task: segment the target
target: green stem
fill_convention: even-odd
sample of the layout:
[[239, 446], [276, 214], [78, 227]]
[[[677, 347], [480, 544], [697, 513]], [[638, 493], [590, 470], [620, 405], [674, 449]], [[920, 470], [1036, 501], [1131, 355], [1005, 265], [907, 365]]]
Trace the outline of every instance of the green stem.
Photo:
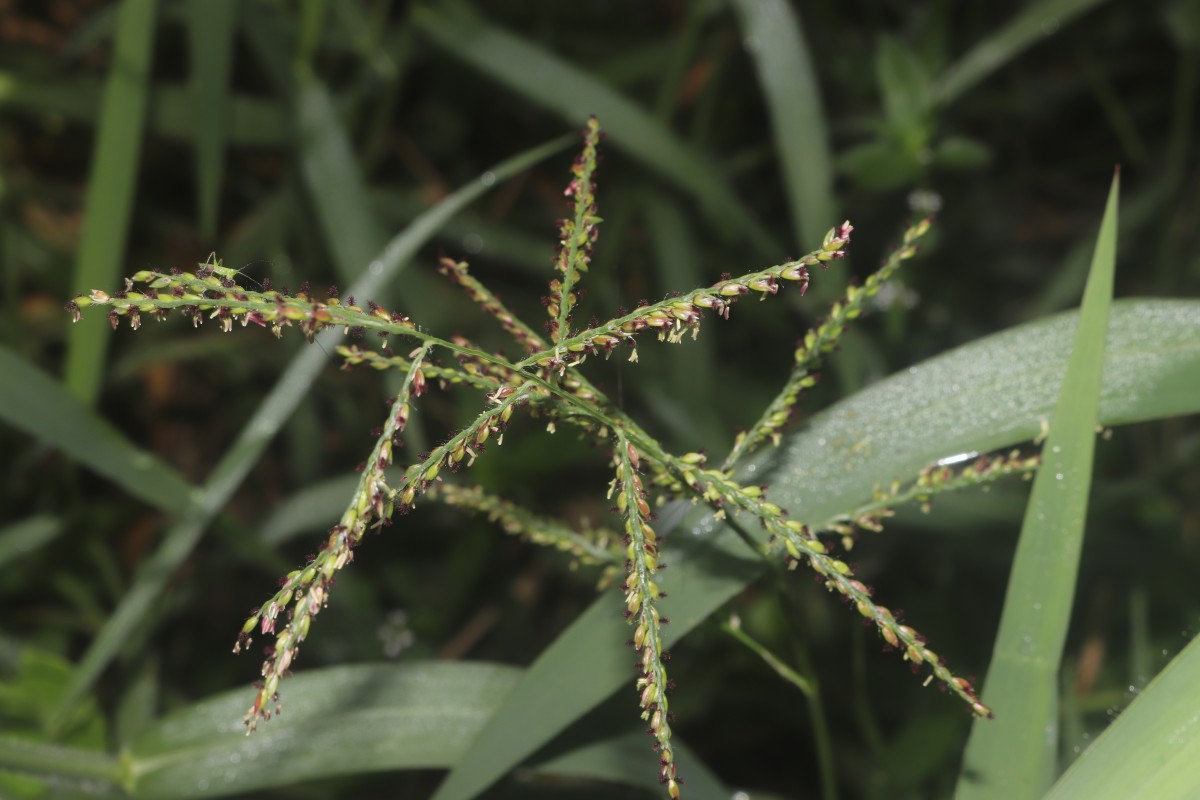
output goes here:
[[837, 779], [833, 749], [833, 741], [823, 703], [815, 666], [807, 648], [803, 631], [796, 622], [799, 614], [789, 614], [784, 604], [788, 598], [796, 599], [795, 583], [787, 579], [777, 563], [772, 566], [772, 572], [777, 588], [776, 596], [780, 604], [780, 610], [791, 629], [793, 647], [798, 667], [809, 675], [814, 689], [808, 708], [816, 749], [818, 768], [824, 800], [837, 800]]
[[806, 678], [798, 673], [767, 648], [742, 630], [740, 621], [736, 616], [721, 624], [721, 629], [756, 654], [787, 682], [795, 686], [806, 698], [813, 700], [817, 695], [816, 686]]
[[812, 677], [805, 677], [744, 631], [738, 618], [734, 617], [729, 621], [721, 624], [721, 629], [752, 651], [786, 681], [796, 687], [808, 701], [807, 706], [815, 744], [823, 800], [837, 800], [837, 788], [831, 738], [816, 677], [806, 650], [799, 639], [794, 640], [802, 666]]

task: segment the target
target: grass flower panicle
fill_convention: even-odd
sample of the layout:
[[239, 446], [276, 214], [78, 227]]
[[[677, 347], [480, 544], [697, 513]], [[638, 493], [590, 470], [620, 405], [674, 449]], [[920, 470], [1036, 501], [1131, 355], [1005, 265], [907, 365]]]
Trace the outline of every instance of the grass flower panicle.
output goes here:
[[[736, 481], [732, 468], [747, 453], [767, 442], [777, 443], [803, 390], [816, 381], [815, 366], [903, 262], [911, 258], [930, 223], [924, 219], [905, 231], [900, 246], [862, 286], [852, 286], [796, 350], [792, 374], [757, 423], [737, 437], [721, 468], [710, 467], [705, 453], [673, 454], [578, 371], [585, 358], [627, 346], [636, 362], [638, 336], [649, 331], [671, 344], [696, 335], [707, 311], [725, 320], [737, 299], [753, 294], [765, 300], [790, 284], [806, 292], [813, 268], [843, 257], [854, 228], [847, 221], [831, 229], [817, 249], [800, 258], [646, 304], [575, 333], [570, 329], [579, 279], [587, 272], [598, 229], [594, 183], [600, 128], [590, 119], [567, 192], [574, 216], [559, 223], [560, 247], [546, 305], [549, 318], [545, 339], [519, 319], [459, 261], [443, 258], [438, 268], [511, 335], [524, 353], [518, 361], [483, 351], [462, 337], [439, 338], [403, 315], [370, 303], [363, 307], [331, 290], [319, 301], [307, 285], [295, 293], [240, 286], [238, 273], [212, 258], [193, 272], [143, 270], [130, 277], [121, 291], [83, 293], [66, 305], [75, 320], [90, 306], [105, 307], [114, 328], [124, 317], [135, 330], [145, 314], [161, 319], [174, 310], [198, 324], [214, 319], [225, 331], [254, 324], [279, 334], [296, 327], [310, 340], [327, 328], [375, 332], [385, 339], [377, 351], [355, 343], [337, 347], [345, 365], [400, 370], [406, 374], [349, 502], [316, 556], [281, 580], [278, 591], [246, 620], [234, 650], [245, 649], [255, 634], [275, 637], [263, 663], [258, 694], [244, 718], [249, 731], [276, 712], [277, 692], [330, 593], [335, 574], [350, 563], [366, 532], [386, 525], [426, 495], [488, 516], [507, 532], [566, 553], [574, 564], [596, 564], [602, 568], [601, 584], [616, 580], [623, 562], [625, 611], [639, 657], [636, 689], [659, 760], [659, 776], [671, 798], [679, 797], [663, 640], [659, 573], [663, 540], [654, 529], [648, 486], [665, 496], [691, 498], [720, 516], [755, 521], [767, 532], [762, 557], [780, 558], [792, 569], [803, 564], [875, 626], [885, 643], [916, 667], [924, 666], [978, 715], [990, 716], [969, 682], [951, 672], [920, 635], [882, 605], [818, 534], [839, 533], [848, 547], [855, 530], [876, 530], [896, 503], [927, 502], [934, 494], [1034, 470], [1037, 461], [1017, 454], [980, 459], [956, 471], [940, 465], [924, 471], [911, 486], [878, 490], [868, 503], [812, 527], [768, 499], [767, 488]], [[515, 410], [524, 407], [549, 419], [551, 430], [560, 420], [613, 447], [611, 497], [622, 520], [622, 538], [599, 531], [577, 531], [474, 488], [443, 479], [473, 461], [493, 441], [500, 443]], [[402, 471], [392, 468], [396, 439], [405, 428], [414, 402], [430, 387], [462, 386], [476, 392], [483, 407], [473, 420]], [[416, 343], [417, 350], [400, 356], [387, 346], [389, 336]]]
[[[726, 469], [768, 440], [777, 445], [803, 391], [815, 385], [819, 377], [815, 370], [822, 358], [834, 350], [848, 323], [861, 315], [868, 300], [876, 295], [902, 264], [917, 254], [919, 241], [931, 228], [931, 219], [925, 218], [906, 229], [900, 245], [889, 255], [880, 269], [870, 275], [861, 286], [851, 284], [841, 299], [834, 303], [827, 317], [805, 335], [794, 354], [795, 363], [787, 381], [751, 428], [738, 434], [725, 462]], [[838, 231], [837, 239], [848, 239], [850, 230]], [[825, 245], [831, 243], [831, 236], [827, 233]]]
[[578, 299], [575, 287], [579, 280], [588, 270], [601, 219], [596, 215], [594, 176], [598, 158], [597, 147], [602, 133], [595, 116], [588, 120], [584, 133], [584, 148], [572, 166], [572, 179], [564, 193], [568, 197], [573, 198], [574, 213], [572, 219], [562, 219], [559, 224], [559, 248], [554, 267], [562, 276], [552, 280], [546, 306], [549, 315], [548, 328], [551, 341], [559, 343], [568, 335], [572, 312]]
[[600, 565], [604, 567], [601, 585], [608, 585], [612, 580], [612, 573], [620, 562], [621, 554], [616, 545], [618, 538], [611, 530], [591, 529], [579, 532], [556, 521], [534, 514], [521, 506], [485, 492], [478, 487], [466, 486], [443, 482], [431, 487], [427, 493], [430, 498], [451, 506], [482, 514], [508, 534], [518, 536], [527, 541], [552, 548], [571, 556], [571, 569], [584, 565]]
[[1005, 454], [990, 456], [979, 456], [957, 469], [942, 463], [931, 465], [921, 470], [915, 481], [904, 487], [898, 481], [883, 489], [877, 486], [871, 501], [848, 513], [827, 521], [818, 527], [819, 533], [832, 533], [842, 537], [843, 547], [848, 550], [852, 548], [855, 533], [860, 530], [879, 532], [883, 530], [883, 519], [893, 515], [895, 507], [917, 501], [923, 511], [929, 513], [935, 495], [987, 484], [1009, 476], [1031, 477], [1042, 464], [1041, 455], [1027, 455], [1018, 450], [1013, 450]]
[[660, 615], [657, 604], [664, 596], [655, 580], [655, 575], [663, 565], [659, 560], [659, 540], [650, 522], [650, 510], [640, 472], [641, 457], [636, 447], [623, 435], [618, 432], [613, 462], [616, 473], [609, 494], [615, 493], [616, 510], [624, 519], [627, 576], [624, 583], [626, 618], [635, 629], [631, 644], [639, 656], [640, 675], [636, 682], [643, 719], [649, 722], [648, 732], [654, 739], [660, 762], [660, 779], [672, 798], [679, 798], [680, 792], [671, 737], [671, 716], [666, 692], [670, 685], [664, 663], [665, 657], [660, 628], [669, 621]]
[[402, 388], [393, 402], [384, 427], [364, 468], [354, 495], [339, 522], [330, 532], [321, 550], [304, 569], [291, 572], [268, 603], [251, 614], [245, 623], [234, 647], [235, 654], [250, 645], [252, 632], [258, 627], [263, 635], [275, 634], [275, 643], [268, 648], [261, 672], [263, 679], [253, 704], [244, 717], [248, 732], [254, 731], [260, 719], [269, 719], [272, 713], [271, 703], [276, 703], [279, 682], [286, 675], [310, 629], [311, 621], [328, 602], [329, 588], [335, 574], [353, 559], [353, 549], [362, 539], [369, 528], [383, 525], [392, 516], [394, 492], [387, 485], [385, 471], [391, 466], [394, 440], [404, 431], [410, 412], [410, 397], [421, 395], [424, 385], [422, 365], [429, 347], [423, 347], [414, 353]]

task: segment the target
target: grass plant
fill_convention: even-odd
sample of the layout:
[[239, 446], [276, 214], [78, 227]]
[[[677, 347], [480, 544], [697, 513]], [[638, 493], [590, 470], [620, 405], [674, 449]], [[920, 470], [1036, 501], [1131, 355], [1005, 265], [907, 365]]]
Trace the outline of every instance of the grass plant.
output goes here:
[[[95, 0], [9, 5], [0, 17], [0, 436], [7, 458], [0, 505], [0, 797], [406, 796], [447, 800], [786, 797], [1190, 798], [1198, 784], [1195, 493], [1200, 334], [1194, 216], [1200, 21], [1186, 0], [1139, 6], [1090, 0], [1041, 0], [1022, 9], [767, 2], [528, 6], [447, 0], [323, 2]], [[1123, 164], [1098, 224], [1106, 179]]]

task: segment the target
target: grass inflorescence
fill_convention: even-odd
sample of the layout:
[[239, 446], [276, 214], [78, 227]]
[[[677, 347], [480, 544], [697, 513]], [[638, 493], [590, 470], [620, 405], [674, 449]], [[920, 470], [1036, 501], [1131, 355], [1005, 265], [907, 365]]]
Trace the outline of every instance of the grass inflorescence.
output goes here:
[[[1015, 454], [977, 461], [963, 469], [930, 468], [911, 487], [880, 490], [870, 502], [830, 521], [805, 522], [770, 500], [764, 487], [742, 483], [733, 472], [742, 457], [766, 443], [777, 443], [804, 389], [813, 383], [818, 360], [833, 351], [847, 324], [863, 312], [865, 303], [912, 256], [931, 222], [922, 219], [904, 232], [899, 246], [861, 286], [852, 286], [796, 349], [793, 372], [754, 426], [738, 435], [721, 467], [710, 467], [703, 453], [672, 454], [577, 369], [589, 357], [627, 348], [630, 361], [637, 361], [637, 339], [648, 332], [671, 344], [694, 337], [708, 314], [728, 320], [732, 305], [747, 295], [767, 299], [790, 285], [805, 293], [815, 268], [844, 257], [854, 228], [847, 222], [831, 229], [817, 248], [801, 258], [668, 297], [574, 331], [571, 317], [599, 230], [594, 180], [601, 129], [591, 120], [567, 190], [573, 213], [559, 224], [560, 251], [546, 298], [546, 337], [524, 323], [458, 261], [443, 258], [438, 269], [502, 326], [523, 353], [519, 360], [486, 352], [462, 337], [442, 338], [424, 329], [406, 315], [331, 292], [322, 300], [306, 286], [295, 294], [239, 284], [239, 274], [213, 258], [192, 272], [143, 270], [130, 277], [121, 291], [84, 293], [66, 305], [76, 320], [89, 306], [105, 307], [114, 328], [123, 318], [136, 330], [145, 315], [161, 319], [174, 310], [198, 325], [212, 319], [226, 331], [254, 324], [278, 334], [296, 327], [310, 340], [326, 327], [378, 332], [383, 342], [376, 350], [356, 343], [337, 347], [345, 365], [402, 371], [405, 376], [345, 510], [314, 557], [282, 579], [278, 590], [246, 619], [234, 650], [246, 649], [254, 635], [275, 637], [266, 651], [258, 695], [244, 718], [249, 731], [277, 711], [279, 685], [291, 668], [315, 618], [328, 601], [335, 574], [349, 564], [363, 538], [427, 497], [485, 514], [508, 532], [566, 553], [574, 563], [600, 565], [603, 584], [617, 581], [623, 562], [625, 609], [638, 659], [635, 686], [660, 765], [660, 778], [672, 798], [680, 795], [667, 692], [670, 687], [661, 630], [668, 621], [660, 612], [663, 538], [655, 531], [652, 490], [662, 497], [691, 499], [721, 515], [759, 522], [768, 534], [762, 556], [782, 559], [790, 569], [805, 566], [874, 625], [888, 648], [898, 649], [914, 667], [924, 667], [980, 716], [991, 716], [968, 681], [954, 674], [922, 636], [873, 599], [873, 592], [819, 534], [832, 533], [848, 538], [856, 529], [877, 529], [892, 505], [1034, 469], [1037, 461]], [[520, 408], [547, 419], [549, 426], [568, 423], [612, 450], [610, 494], [622, 533], [577, 531], [477, 489], [444, 479], [472, 463], [487, 446], [501, 443], [510, 420]], [[390, 469], [413, 406], [430, 387], [464, 386], [478, 392], [480, 408], [473, 420], [399, 473]], [[411, 343], [396, 353], [387, 345], [390, 338]]]

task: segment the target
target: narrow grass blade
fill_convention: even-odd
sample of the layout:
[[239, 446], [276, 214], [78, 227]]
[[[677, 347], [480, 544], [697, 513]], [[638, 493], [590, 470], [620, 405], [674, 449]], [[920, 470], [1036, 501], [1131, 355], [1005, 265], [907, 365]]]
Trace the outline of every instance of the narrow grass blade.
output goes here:
[[[68, 79], [40, 78], [0, 71], [0, 109], [8, 109], [33, 115], [59, 115], [70, 121], [86, 125], [96, 123], [101, 105], [102, 82], [81, 77]], [[228, 142], [240, 145], [262, 146], [281, 145], [289, 141], [287, 116], [278, 104], [255, 97], [235, 95], [229, 98]], [[179, 140], [191, 140], [198, 108], [194, 108], [191, 91], [183, 87], [157, 84], [152, 88], [146, 127], [155, 134]]]
[[[73, 683], [59, 707], [54, 722], [61, 723], [115, 655], [122, 642], [152, 608], [168, 578], [187, 557], [209, 523], [230, 498], [257, 459], [309, 389], [342, 335], [337, 331], [327, 331], [317, 339], [318, 346], [305, 348], [293, 361], [176, 524], [167, 533], [162, 545], [144, 564], [131, 588], [95, 638], [78, 666]], [[493, 186], [572, 144], [574, 137], [563, 137], [512, 157], [445, 198], [398, 235], [364, 269], [361, 277], [349, 291], [363, 297], [373, 296], [406, 265], [415, 252], [450, 218]]]
[[[507, 224], [491, 220], [480, 214], [467, 212], [462, 214], [439, 232], [438, 239], [450, 249], [470, 251], [473, 259], [500, 261], [518, 269], [530, 276], [545, 278], [547, 243], [536, 236], [522, 232]], [[393, 190], [380, 190], [372, 193], [373, 209], [386, 220], [409, 221], [427, 209], [429, 204], [418, 197], [416, 192], [400, 192]]]
[[[630, 636], [623, 614], [624, 602], [619, 591], [607, 591], [536, 660], [434, 795], [434, 800], [466, 800], [478, 794], [623, 685], [629, 689], [631, 719], [636, 719], [635, 672], [629, 650], [622, 645]], [[760, 573], [761, 564], [736, 537], [692, 536], [678, 532], [669, 557], [670, 569], [662, 573], [661, 587], [671, 596], [662, 602], [662, 613], [672, 621], [663, 631], [663, 643], [667, 648]], [[677, 503], [661, 515], [661, 530], [675, 529], [689, 506]], [[645, 745], [647, 757], [651, 755], [648, 740]], [[651, 761], [648, 772], [655, 774]]]
[[762, 252], [776, 258], [780, 248], [728, 186], [713, 163], [685, 141], [680, 140], [650, 114], [591, 75], [522, 38], [493, 26], [461, 4], [419, 5], [412, 18], [422, 31], [450, 54], [535, 103], [557, 113], [573, 125], [581, 126], [591, 114], [597, 117], [613, 143], [650, 168], [668, 178], [697, 199], [718, 230], [728, 237], [743, 234]]
[[[820, 524], [870, 498], [875, 487], [912, 478], [920, 469], [949, 454], [1003, 448], [1034, 437], [1055, 405], [1078, 317], [1073, 312], [1015, 328], [954, 350], [878, 383], [814, 417], [804, 431], [791, 437], [774, 472], [764, 477], [771, 485], [771, 498], [801, 520]], [[631, 683], [635, 672], [621, 643], [629, 637], [619, 593], [602, 596], [538, 658], [435, 796], [435, 800], [465, 800], [476, 795], [613, 692]], [[1128, 301], [1114, 305], [1105, 354], [1105, 380], [1101, 396], [1100, 422], [1109, 425], [1200, 411], [1200, 301]], [[663, 611], [673, 622], [664, 630], [668, 647], [762, 574], [763, 566], [731, 532], [710, 522], [680, 527], [679, 517], [663, 513], [660, 528], [672, 532], [663, 557], [672, 567], [662, 575]]]
[[344, 509], [348, 498], [353, 495], [359, 479], [355, 472], [344, 476], [329, 479], [308, 487], [288, 498], [286, 502], [279, 504], [274, 512], [258, 528], [261, 541], [269, 546], [276, 547], [300, 534], [327, 528], [327, 520], [336, 520]]
[[1147, 686], [1117, 720], [1089, 747], [1052, 788], [1044, 800], [1071, 800], [1076, 797], [1096, 800], [1192, 800], [1200, 783], [1200, 666], [1200, 637], [1195, 639]]
[[1119, 175], [1113, 181], [1095, 249], [1070, 358], [1043, 451], [1043, 465], [1035, 479], [1016, 552], [993, 656], [984, 687], [983, 701], [995, 711], [996, 720], [975, 719], [967, 746], [956, 792], [956, 798], [1041, 798], [1054, 779], [1058, 747], [1058, 672], [1071, 613], [1088, 506], [1108, 319], [1115, 269]]
[[833, 194], [833, 161], [818, 83], [798, 13], [784, 0], [736, 0], [733, 4], [741, 20], [751, 57], [755, 63], [771, 121], [773, 139], [782, 164], [783, 178], [791, 212], [794, 243], [802, 250], [821, 239], [827, 229], [836, 222], [837, 206]]
[[132, 495], [163, 511], [173, 513], [190, 503], [193, 488], [166, 464], [151, 454], [139, 449], [108, 423], [66, 391], [62, 385], [6, 348], [0, 347], [0, 420], [59, 450], [121, 487]]
[[381, 251], [385, 236], [371, 208], [366, 186], [356, 162], [352, 145], [348, 139], [328, 91], [314, 76], [300, 81], [296, 98], [299, 134], [301, 142], [300, 162], [303, 175], [315, 208], [325, 241], [331, 252], [341, 280], [349, 282]]
[[[125, 253], [143, 132], [157, 4], [157, 0], [124, 0], [120, 8], [115, 48], [106, 85], [85, 201], [83, 224], [73, 284], [78, 291], [116, 283]], [[103, 315], [94, 315], [70, 329], [65, 373], [69, 390], [87, 406], [93, 405], [99, 392], [109, 338]]]
[[[300, 169], [327, 247], [333, 257], [335, 270], [341, 281], [349, 284], [376, 258], [384, 243], [385, 235], [370, 206], [367, 188], [342, 121], [327, 88], [306, 64], [295, 68], [288, 21], [260, 6], [247, 6], [244, 10], [244, 25], [259, 58], [264, 62], [279, 93], [289, 99], [294, 111]], [[304, 6], [303, 18], [314, 25], [323, 14], [323, 4], [309, 3]], [[302, 46], [310, 56], [316, 45], [315, 30], [300, 34], [310, 40]], [[384, 299], [372, 294], [376, 302]]]
[[1028, 5], [1008, 23], [977, 44], [957, 62], [953, 64], [935, 81], [932, 94], [933, 104], [948, 105], [970, 88], [1038, 41], [1052, 34], [1078, 16], [1105, 1], [1103, 0], [1042, 0]]
[[0, 528], [0, 569], [11, 562], [24, 558], [62, 534], [64, 527], [62, 518], [44, 514], [30, 517], [18, 522]]
[[234, 0], [188, 0], [188, 17], [191, 64], [191, 85], [193, 105], [193, 132], [196, 149], [196, 168], [200, 225], [201, 234], [210, 241], [216, 234], [220, 184], [223, 173], [223, 159], [228, 123], [230, 87], [229, 81], [233, 47], [233, 37], [236, 6]]

